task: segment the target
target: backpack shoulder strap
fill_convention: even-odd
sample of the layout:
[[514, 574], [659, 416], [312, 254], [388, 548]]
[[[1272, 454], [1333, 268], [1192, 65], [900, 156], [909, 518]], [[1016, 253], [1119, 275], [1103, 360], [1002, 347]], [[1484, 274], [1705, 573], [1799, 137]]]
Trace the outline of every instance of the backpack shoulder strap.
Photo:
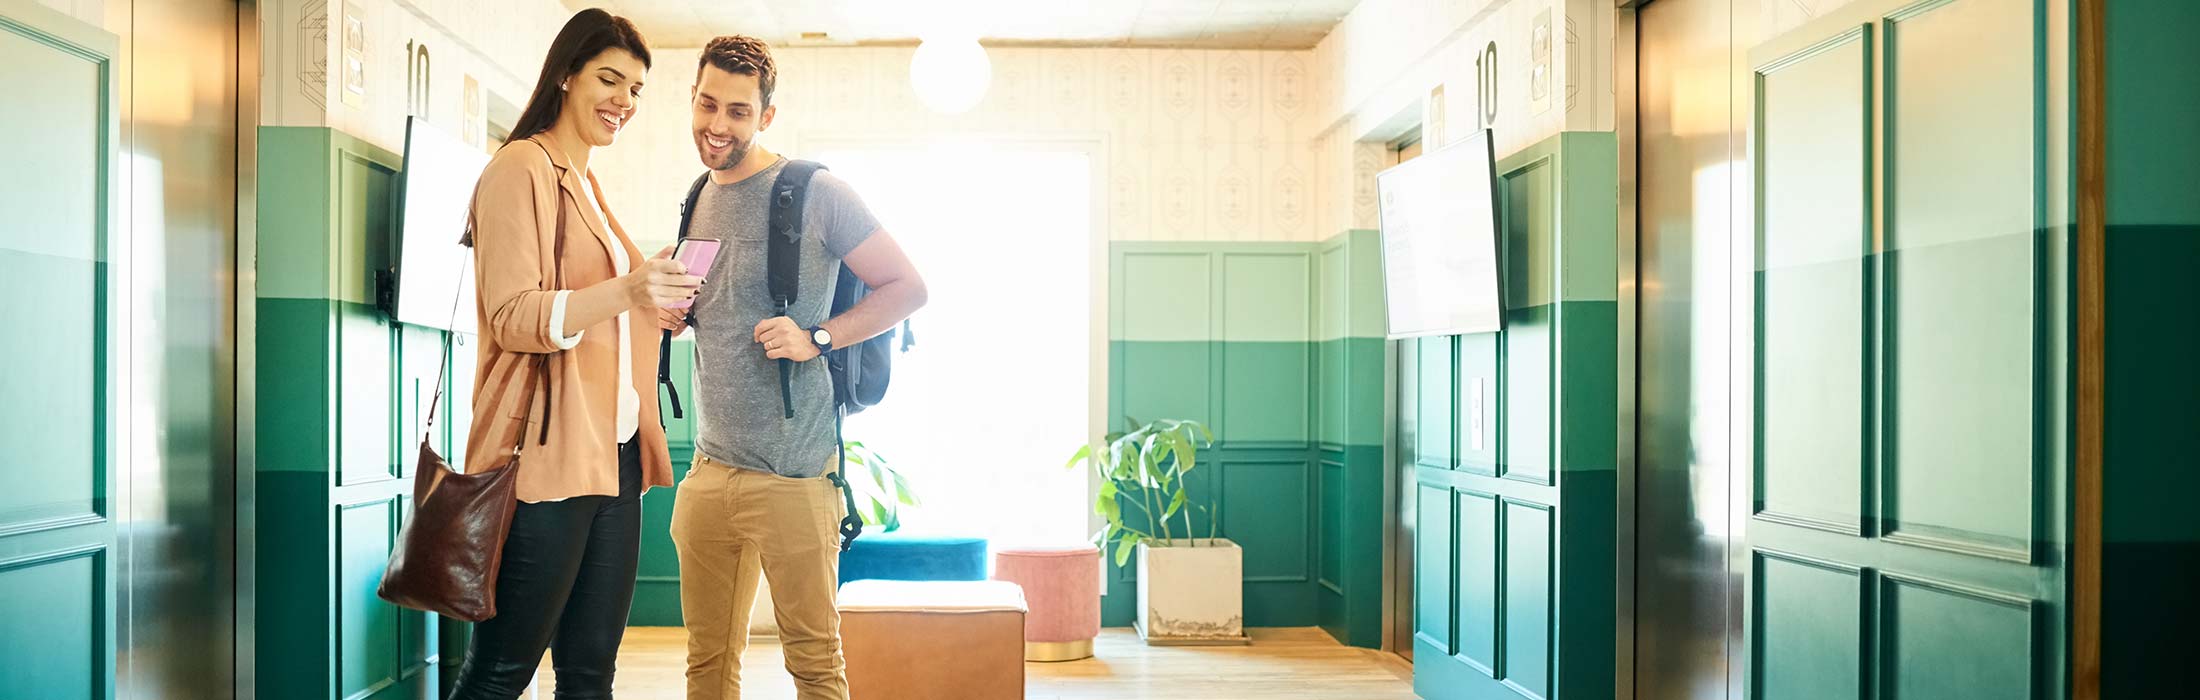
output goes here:
[[805, 210], [807, 186], [816, 171], [823, 168], [821, 164], [803, 160], [789, 160], [777, 175], [772, 189], [768, 223], [767, 286], [776, 306], [791, 305], [799, 293], [800, 240], [802, 233], [802, 214]]
[[[671, 378], [669, 368], [672, 332], [668, 330], [661, 333], [658, 367], [658, 382], [669, 395], [673, 418], [684, 418], [684, 411], [675, 385]], [[695, 179], [682, 202], [679, 212], [678, 240], [685, 240], [688, 236], [693, 213], [702, 189], [709, 181], [710, 172], [706, 170]], [[660, 413], [660, 425], [664, 425], [664, 417]], [[688, 317], [691, 324], [693, 320], [692, 309]]]
[[677, 238], [683, 240], [688, 237], [692, 216], [701, 191], [709, 181], [709, 172], [707, 171], [697, 177], [686, 194], [680, 208], [679, 226], [677, 232]]

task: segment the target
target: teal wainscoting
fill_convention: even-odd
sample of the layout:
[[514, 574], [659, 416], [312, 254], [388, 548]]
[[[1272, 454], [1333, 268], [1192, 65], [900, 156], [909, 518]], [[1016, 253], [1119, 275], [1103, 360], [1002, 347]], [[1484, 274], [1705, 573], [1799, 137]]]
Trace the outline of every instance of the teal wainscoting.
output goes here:
[[[1379, 268], [1371, 231], [1342, 234], [1328, 243], [1116, 243], [1111, 252], [1110, 428], [1123, 429], [1128, 419], [1195, 418], [1215, 429], [1213, 467], [1194, 472], [1193, 496], [1212, 497], [1219, 506], [1220, 524], [1195, 518], [1192, 527], [1203, 534], [1211, 525], [1244, 548], [1245, 621], [1248, 626], [1321, 626], [1345, 643], [1378, 647], [1381, 627], [1381, 533], [1384, 341], [1369, 307], [1379, 309]], [[1111, 565], [1109, 588], [1103, 600], [1103, 624], [1127, 626], [1136, 615], [1135, 568]]]
[[[414, 450], [424, 431], [421, 420], [439, 370], [440, 332], [391, 323], [375, 305], [374, 271], [389, 266], [395, 247], [394, 203], [399, 156], [327, 128], [266, 127], [259, 132], [261, 185], [257, 237], [257, 434], [256, 591], [256, 689], [260, 698], [425, 698], [439, 696], [439, 662], [455, 664], [444, 643], [464, 634], [447, 634], [433, 615], [400, 609], [381, 601], [374, 593], [409, 504]], [[434, 438], [453, 460], [466, 423], [462, 409], [438, 424]], [[465, 406], [473, 363], [454, 362], [451, 385], [459, 388], [445, 405]], [[453, 354], [470, 361], [471, 349], [457, 347]]]
[[1506, 329], [1499, 333], [1425, 338], [1404, 343], [1400, 355], [1401, 408], [1399, 444], [1419, 475], [1411, 492], [1415, 515], [1415, 690], [1430, 700], [1611, 697], [1614, 687], [1617, 403], [1616, 139], [1613, 134], [1581, 132], [1554, 136], [1498, 164], [1506, 282]]
[[2200, 494], [2200, 470], [2193, 469], [2194, 396], [2200, 396], [2200, 364], [2193, 361], [2194, 348], [2200, 348], [2200, 325], [2193, 324], [2192, 300], [2200, 298], [2200, 201], [2193, 184], [2200, 181], [2200, 132], [2192, 129], [2191, 115], [2200, 113], [2200, 83], [2186, 74], [2200, 62], [2200, 42], [2191, 41], [2193, 28], [2200, 27], [2200, 4], [2178, 0], [2118, 0], [2106, 6], [2107, 216], [2105, 242], [2106, 417], [2103, 428], [2102, 697], [2174, 697], [2192, 694], [2190, 667], [2194, 630], [2200, 629], [2200, 598], [2193, 595], [2193, 581], [2200, 581], [2200, 519], [2191, 515], [2193, 494]]

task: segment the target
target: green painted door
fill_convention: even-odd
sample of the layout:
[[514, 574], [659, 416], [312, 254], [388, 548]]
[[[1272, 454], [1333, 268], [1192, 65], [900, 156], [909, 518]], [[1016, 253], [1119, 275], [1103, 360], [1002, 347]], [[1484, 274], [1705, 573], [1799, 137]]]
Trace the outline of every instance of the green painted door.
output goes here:
[[1497, 165], [1506, 292], [1506, 328], [1498, 333], [1415, 339], [1401, 343], [1401, 445], [1414, 465], [1413, 506], [1413, 655], [1416, 691], [1430, 700], [1607, 699], [1615, 694], [1615, 593], [1618, 403], [1616, 138], [1610, 133], [1563, 133], [1505, 158]]
[[1754, 467], [1737, 475], [1744, 522], [1744, 648], [1737, 654], [1752, 698], [1907, 698], [2004, 700], [2062, 697], [2067, 374], [2066, 265], [2059, 133], [2068, 133], [2055, 97], [2068, 59], [2047, 18], [2068, 9], [2044, 0], [1861, 0], [1749, 51], [1748, 73], [1737, 85], [1752, 106], [1750, 161], [1754, 172], [1754, 273], [1739, 298], [1753, 301], [1754, 315], [1742, 315], [1755, 355], [1736, 381], [1751, 388], [1750, 430], [1737, 432]]
[[0, 659], [0, 687], [8, 697], [107, 698], [114, 696], [114, 544], [113, 479], [125, 414], [118, 407], [122, 321], [110, 301], [122, 297], [113, 222], [117, 141], [115, 37], [37, 5], [0, 0], [0, 82], [38, 108], [0, 110], [0, 301], [0, 433]]

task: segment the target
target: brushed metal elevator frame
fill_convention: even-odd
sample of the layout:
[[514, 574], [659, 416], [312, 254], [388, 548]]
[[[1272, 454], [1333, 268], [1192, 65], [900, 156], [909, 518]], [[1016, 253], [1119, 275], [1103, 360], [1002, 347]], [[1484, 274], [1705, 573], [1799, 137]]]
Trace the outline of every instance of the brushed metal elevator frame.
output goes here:
[[256, 343], [246, 341], [257, 337], [256, 294], [256, 254], [258, 163], [258, 133], [261, 111], [262, 33], [260, 0], [237, 0], [236, 188], [234, 325], [237, 341], [235, 349], [234, 453], [235, 575], [233, 697], [243, 700], [257, 700], [256, 603], [256, 477], [257, 467], [256, 416], [257, 367]]

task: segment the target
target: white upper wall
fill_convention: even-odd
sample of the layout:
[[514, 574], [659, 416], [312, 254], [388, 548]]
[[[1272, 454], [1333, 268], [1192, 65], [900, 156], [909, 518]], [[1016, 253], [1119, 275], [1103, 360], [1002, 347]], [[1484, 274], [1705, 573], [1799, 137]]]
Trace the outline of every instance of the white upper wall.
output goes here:
[[[555, 0], [270, 0], [261, 5], [263, 47], [262, 124], [273, 126], [330, 126], [392, 151], [402, 152], [407, 115], [423, 112], [432, 124], [473, 141], [480, 137], [491, 94], [515, 107], [524, 104], [550, 42], [572, 13]], [[411, 96], [410, 71], [415, 63], [425, 66], [427, 93], [423, 101]], [[360, 91], [353, 94], [345, 87], [345, 65], [358, 60]], [[346, 40], [348, 20], [357, 20], [357, 48]], [[477, 87], [470, 104], [466, 87], [469, 77]], [[420, 61], [419, 48], [426, 47], [426, 60]]]
[[[935, 114], [918, 103], [907, 75], [913, 47], [775, 48], [780, 73], [777, 121], [761, 140], [768, 148], [795, 157], [857, 142], [924, 145], [953, 139], [990, 137], [1093, 142], [1104, 148], [1105, 226], [1112, 240], [1313, 241], [1336, 232], [1317, 227], [1313, 68], [1308, 52], [1041, 48], [988, 49], [994, 77], [984, 102], [968, 114], [952, 117]], [[691, 142], [689, 94], [698, 55], [694, 50], [659, 50], [640, 111], [613, 146], [596, 154], [593, 166], [628, 233], [647, 248], [675, 237], [677, 201], [702, 168]], [[972, 200], [955, 206], [981, 206], [985, 183], [972, 183]]]
[[[1383, 144], [1416, 126], [1423, 126], [1426, 148], [1436, 148], [1486, 123], [1493, 131], [1497, 156], [1502, 158], [1563, 131], [1610, 131], [1615, 128], [1614, 35], [1615, 10], [1611, 0], [1365, 0], [1312, 51], [1321, 88], [1317, 151], [1325, 164], [1321, 189], [1324, 230], [1376, 227], [1373, 175], [1390, 163]], [[1494, 43], [1494, 120], [1482, 121], [1483, 93], [1476, 63]], [[1443, 88], [1441, 102], [1430, 99], [1433, 89]]]

